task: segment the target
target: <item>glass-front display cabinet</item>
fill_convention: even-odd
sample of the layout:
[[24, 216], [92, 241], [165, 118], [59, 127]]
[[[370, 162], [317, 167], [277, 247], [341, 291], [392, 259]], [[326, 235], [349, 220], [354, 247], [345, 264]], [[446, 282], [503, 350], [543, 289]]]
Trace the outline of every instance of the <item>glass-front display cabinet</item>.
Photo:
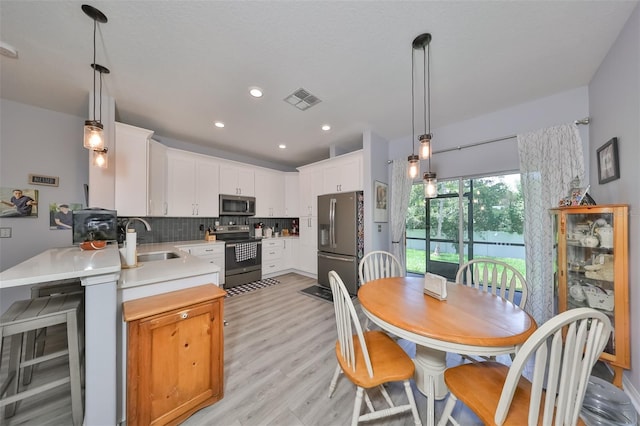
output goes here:
[[603, 312], [610, 318], [614, 330], [601, 358], [611, 366], [614, 371], [614, 384], [620, 388], [622, 384], [622, 370], [630, 368], [629, 328], [628, 235], [628, 205], [597, 205], [591, 206], [562, 207], [551, 209], [554, 228], [554, 242], [556, 266], [554, 277], [555, 285], [555, 314], [574, 308], [583, 307], [591, 307]]

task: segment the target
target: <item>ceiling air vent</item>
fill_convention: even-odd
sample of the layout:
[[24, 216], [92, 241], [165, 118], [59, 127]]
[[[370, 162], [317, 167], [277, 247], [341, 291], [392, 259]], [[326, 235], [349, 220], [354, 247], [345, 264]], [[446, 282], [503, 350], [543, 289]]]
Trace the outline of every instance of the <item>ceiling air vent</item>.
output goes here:
[[306, 90], [302, 88], [300, 88], [283, 100], [290, 104], [303, 111], [308, 109], [313, 106], [321, 102], [321, 100], [315, 96], [311, 94]]

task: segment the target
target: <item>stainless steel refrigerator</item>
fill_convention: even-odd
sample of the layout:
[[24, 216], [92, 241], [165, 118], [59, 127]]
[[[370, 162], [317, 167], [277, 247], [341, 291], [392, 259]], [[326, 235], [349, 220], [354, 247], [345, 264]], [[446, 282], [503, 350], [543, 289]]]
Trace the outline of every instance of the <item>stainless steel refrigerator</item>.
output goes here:
[[359, 286], [357, 269], [364, 252], [364, 199], [362, 191], [322, 195], [318, 196], [318, 285], [329, 288], [328, 274], [331, 270], [335, 270], [341, 278], [348, 290], [352, 295], [356, 294]]

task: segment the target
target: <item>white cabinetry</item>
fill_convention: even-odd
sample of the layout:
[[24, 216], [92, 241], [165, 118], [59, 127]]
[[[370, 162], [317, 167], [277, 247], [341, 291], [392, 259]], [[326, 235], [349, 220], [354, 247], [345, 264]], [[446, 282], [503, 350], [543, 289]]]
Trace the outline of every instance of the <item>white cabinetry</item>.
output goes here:
[[284, 217], [284, 198], [285, 178], [283, 172], [261, 169], [255, 171], [256, 216], [261, 217]]
[[318, 167], [311, 167], [305, 166], [300, 168], [299, 181], [299, 213], [302, 222], [302, 217], [313, 216], [317, 216], [317, 196], [322, 193], [322, 184], [323, 170]]
[[299, 256], [298, 261], [298, 269], [304, 272], [317, 276], [317, 216], [300, 217], [299, 242], [298, 252]]
[[197, 256], [215, 265], [220, 267], [219, 278], [219, 285], [221, 288], [225, 281], [225, 242], [217, 242], [215, 243], [201, 244], [185, 246], [180, 246], [179, 249], [192, 255]]
[[345, 154], [341, 156], [330, 159], [323, 163], [323, 194], [361, 190], [363, 189], [362, 180], [362, 162], [363, 158], [362, 151], [358, 151], [353, 153]]
[[254, 196], [255, 194], [255, 181], [254, 172], [252, 168], [242, 166], [238, 164], [230, 163], [220, 163], [219, 188], [219, 194], [226, 194], [235, 195]]
[[148, 215], [153, 216], [163, 216], [167, 214], [167, 147], [152, 139], [149, 142], [149, 152], [148, 157], [149, 161], [148, 194], [149, 198], [148, 209]]
[[195, 216], [218, 217], [218, 163], [209, 157], [178, 150], [168, 149], [167, 156], [168, 160], [168, 193], [167, 200], [169, 216]]
[[262, 242], [262, 276], [268, 278], [285, 269], [284, 260], [284, 251], [285, 239], [279, 238], [274, 238], [272, 239], [264, 239]]
[[299, 264], [298, 260], [299, 256], [298, 252], [299, 250], [299, 238], [285, 238], [284, 241], [283, 257], [284, 259], [284, 269], [297, 269]]
[[299, 179], [299, 172], [288, 172], [284, 174], [284, 202], [285, 204], [284, 217], [293, 217], [295, 218], [299, 217], [300, 208]]
[[[115, 157], [115, 207], [119, 216], [138, 216], [163, 215], [164, 205], [155, 203], [164, 203], [164, 194], [165, 170], [164, 163], [157, 166], [151, 156], [164, 157], [164, 146], [150, 139], [155, 132], [121, 123], [115, 123], [116, 152]], [[151, 204], [152, 197], [157, 201]]]

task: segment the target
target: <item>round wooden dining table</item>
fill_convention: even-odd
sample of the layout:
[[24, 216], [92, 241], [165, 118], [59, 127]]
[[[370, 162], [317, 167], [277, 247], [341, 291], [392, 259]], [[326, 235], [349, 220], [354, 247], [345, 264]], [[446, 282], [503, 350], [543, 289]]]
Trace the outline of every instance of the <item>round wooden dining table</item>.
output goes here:
[[446, 353], [489, 356], [514, 353], [537, 328], [535, 321], [528, 313], [507, 300], [478, 289], [454, 283], [447, 283], [447, 299], [439, 300], [423, 293], [424, 277], [392, 277], [370, 281], [360, 287], [358, 297], [364, 313], [374, 324], [393, 334], [416, 344], [415, 371], [415, 381], [418, 388], [428, 398], [428, 424], [434, 424], [434, 399], [443, 399], [448, 391], [444, 383], [443, 374], [446, 367]]

